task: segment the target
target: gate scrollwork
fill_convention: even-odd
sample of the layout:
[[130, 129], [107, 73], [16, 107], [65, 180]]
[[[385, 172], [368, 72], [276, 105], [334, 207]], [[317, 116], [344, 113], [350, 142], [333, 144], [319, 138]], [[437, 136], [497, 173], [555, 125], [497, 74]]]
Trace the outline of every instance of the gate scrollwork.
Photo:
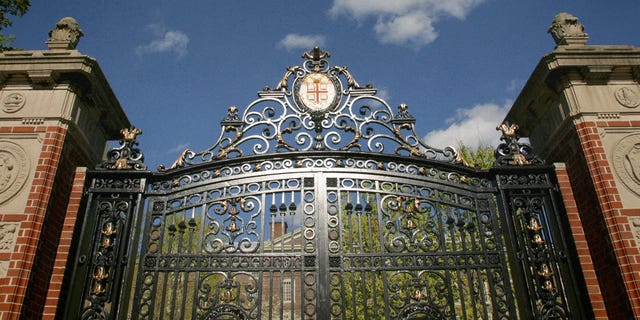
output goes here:
[[[92, 241], [84, 243], [82, 249], [78, 251], [77, 265], [86, 271], [86, 277], [78, 282], [84, 284], [77, 287], [83, 290], [83, 307], [80, 312], [79, 319], [113, 319], [117, 312], [117, 307], [120, 301], [122, 287], [121, 280], [126, 272], [125, 268], [129, 263], [130, 243], [128, 239], [134, 216], [139, 204], [134, 193], [115, 193], [107, 192], [103, 194], [97, 194], [92, 207], [95, 215], [87, 217], [87, 224], [94, 231], [89, 235]], [[109, 180], [112, 182], [106, 184], [96, 179], [94, 186], [95, 191], [104, 190], [139, 191], [144, 184], [140, 179], [132, 179], [124, 183], [120, 180]]]
[[406, 104], [400, 104], [395, 112], [370, 85], [361, 86], [346, 67], [328, 64], [329, 53], [316, 48], [304, 54], [304, 64], [287, 68], [274, 90], [266, 86], [243, 112], [234, 105], [222, 119], [220, 135], [209, 148], [198, 152], [186, 149], [170, 167], [160, 166], [155, 174], [146, 170], [135, 137], [141, 130], [123, 130], [122, 144], [109, 152], [107, 161], [89, 174], [83, 228], [65, 317], [71, 319], [319, 319], [560, 319], [581, 318], [579, 286], [571, 265], [574, 254], [565, 237], [566, 226], [554, 186], [553, 167], [545, 166], [528, 145], [518, 142], [517, 125], [499, 125], [504, 141], [495, 152], [497, 165], [488, 171], [467, 166], [453, 147], [437, 149], [425, 144], [415, 131], [415, 120]]

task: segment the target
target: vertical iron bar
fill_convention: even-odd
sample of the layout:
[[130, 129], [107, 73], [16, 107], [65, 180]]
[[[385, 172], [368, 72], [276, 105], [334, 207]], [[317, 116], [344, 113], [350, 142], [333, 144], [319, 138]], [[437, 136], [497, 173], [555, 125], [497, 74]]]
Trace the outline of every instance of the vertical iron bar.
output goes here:
[[[136, 205], [130, 212], [132, 216], [129, 220], [129, 225], [125, 228], [127, 231], [127, 239], [131, 239], [131, 240], [125, 252], [126, 261], [122, 260], [126, 265], [123, 276], [125, 288], [122, 291], [119, 299], [122, 303], [118, 310], [118, 315], [127, 314], [131, 307], [131, 302], [132, 290], [134, 290], [135, 276], [134, 272], [137, 272], [135, 265], [141, 252], [140, 244], [142, 240], [140, 236], [141, 232], [139, 232], [145, 222], [144, 215], [143, 215], [146, 197], [144, 197], [142, 192], [136, 195]], [[146, 178], [142, 184], [141, 192], [146, 188]]]
[[362, 300], [364, 301], [359, 302], [362, 304], [363, 308], [363, 312], [365, 320], [369, 320], [368, 299], [368, 294], [366, 286], [367, 280], [367, 274], [368, 274], [365, 270], [361, 270], [360, 272], [361, 276], [362, 296]]
[[[172, 315], [171, 317], [172, 319], [175, 312], [176, 305], [176, 301], [178, 298], [176, 295], [178, 290], [177, 289], [179, 284], [179, 280], [181, 272], [177, 271], [174, 271], [173, 276], [173, 281], [172, 288], [167, 293], [172, 297], [170, 309], [171, 311], [170, 315]], [[178, 233], [179, 237], [178, 242], [177, 254], [182, 254], [183, 248], [184, 229], [183, 225], [185, 222], [184, 220], [186, 207], [185, 209], [181, 210], [183, 218], [181, 222], [177, 224]], [[186, 195], [183, 199], [184, 206], [186, 206], [186, 200], [187, 202]], [[175, 216], [177, 219], [178, 212], [176, 212]]]
[[[466, 297], [464, 287], [465, 289], [462, 271], [465, 269], [461, 269], [457, 268], [455, 271], [459, 296], [460, 303], [460, 307], [463, 318], [467, 317], [466, 305], [465, 300], [466, 302]], [[452, 298], [455, 297], [453, 294]], [[455, 306], [455, 301], [454, 304]]]
[[281, 270], [279, 272], [279, 286], [278, 284], [279, 290], [279, 298], [280, 296], [279, 303], [279, 307], [280, 319], [283, 319], [284, 315], [284, 287], [285, 271]]
[[553, 217], [548, 218], [553, 221], [555, 233], [555, 238], [558, 239], [563, 246], [565, 260], [560, 265], [561, 272], [567, 276], [562, 279], [566, 285], [569, 295], [567, 303], [570, 310], [573, 310], [573, 316], [582, 316], [586, 318], [594, 317], [592, 307], [588, 304], [589, 299], [585, 283], [581, 276], [580, 264], [575, 246], [571, 237], [567, 236], [571, 234], [570, 225], [562, 200], [556, 176], [553, 181], [555, 185], [554, 189], [549, 189], [550, 209], [552, 207]]
[[273, 285], [274, 279], [273, 270], [270, 270], [269, 273], [269, 311], [268, 309], [269, 315], [269, 319], [272, 319], [273, 315], [273, 297], [274, 299], [273, 290]]
[[[475, 275], [477, 270], [470, 268], [466, 268], [467, 280], [467, 284], [469, 289], [470, 303], [472, 310], [471, 310], [473, 317], [477, 319], [482, 317], [478, 317], [478, 307], [485, 304], [484, 298], [484, 294], [480, 288], [480, 284], [479, 280], [477, 289], [474, 284]], [[476, 289], [478, 292], [477, 299], [474, 295]]]
[[[379, 181], [376, 181], [376, 190], [380, 190], [376, 194], [375, 200], [376, 202], [376, 212], [375, 212], [378, 222], [378, 236], [380, 243], [380, 253], [384, 255], [389, 253], [385, 245], [384, 234], [383, 203], [383, 197], [382, 193], [383, 191]], [[389, 293], [388, 272], [385, 270], [380, 271], [382, 284], [382, 292], [385, 302], [389, 302], [390, 300]], [[390, 305], [389, 303], [385, 303], [384, 307], [384, 311], [385, 319], [390, 319], [391, 315]], [[394, 190], [390, 190], [391, 193]]]
[[317, 238], [318, 282], [318, 294], [316, 304], [317, 313], [316, 314], [317, 319], [330, 319], [330, 311], [331, 301], [330, 297], [329, 260], [329, 251], [326, 249], [329, 247], [328, 236], [327, 190], [327, 177], [325, 173], [314, 173], [315, 185], [314, 191], [317, 199], [316, 205], [317, 227], [316, 240]]
[[[166, 308], [165, 306], [167, 298], [168, 291], [167, 287], [169, 279], [170, 271], [168, 272], [163, 272], [163, 283], [162, 287], [163, 289], [161, 292], [162, 298], [161, 298], [159, 314], [161, 320], [164, 319], [165, 310]], [[173, 244], [175, 235], [175, 231], [169, 233], [169, 244], [167, 250], [167, 254], [173, 254]], [[173, 219], [173, 226], [175, 229], [176, 219], [176, 213], [174, 212], [170, 214]]]

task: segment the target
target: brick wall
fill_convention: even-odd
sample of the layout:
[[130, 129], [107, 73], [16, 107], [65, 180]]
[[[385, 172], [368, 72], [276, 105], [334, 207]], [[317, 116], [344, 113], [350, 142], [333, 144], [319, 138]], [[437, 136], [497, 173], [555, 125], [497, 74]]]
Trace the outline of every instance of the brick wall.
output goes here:
[[[635, 124], [627, 121], [605, 121], [599, 122], [577, 121], [574, 130], [563, 138], [562, 148], [554, 151], [566, 162], [566, 172], [562, 172], [564, 179], [568, 179], [570, 185], [561, 185], [567, 208], [569, 216], [573, 224], [574, 237], [596, 317], [603, 319], [632, 319], [640, 317], [640, 304], [638, 298], [640, 294], [640, 258], [616, 185], [610, 164], [601, 140], [599, 128], [614, 126], [631, 126]], [[599, 285], [606, 310], [602, 309], [597, 285]], [[575, 207], [572, 203], [571, 194], [575, 200]], [[585, 233], [579, 231], [581, 226]], [[565, 146], [577, 146], [575, 148]]]
[[75, 252], [77, 244], [72, 242], [74, 234], [79, 234], [81, 227], [80, 222], [76, 223], [82, 200], [86, 175], [86, 167], [78, 167], [73, 174], [73, 183], [61, 232], [58, 247], [51, 274], [49, 288], [47, 295], [42, 319], [54, 319], [57, 313], [59, 316], [64, 310], [68, 282], [63, 282], [64, 277], [70, 277], [73, 269], [73, 256], [72, 252]]
[[[0, 279], [0, 311], [3, 319], [38, 319], [44, 310], [47, 297], [59, 289], [57, 283], [62, 283], [62, 275], [58, 271], [52, 278], [53, 263], [58, 251], [58, 244], [64, 223], [76, 166], [88, 162], [81, 155], [75, 143], [67, 136], [67, 126], [59, 122], [59, 126], [38, 126], [2, 127], [0, 133], [38, 133], [44, 137], [40, 154], [35, 170], [33, 182], [23, 214], [11, 215], [2, 215], [2, 221], [17, 221], [21, 223], [15, 249], [9, 258], [10, 262], [7, 277]], [[54, 280], [54, 285], [50, 287], [50, 280]]]
[[560, 166], [556, 165], [556, 174], [566, 213], [578, 256], [588, 295], [595, 319], [609, 319], [603, 296], [598, 281], [594, 264], [591, 255], [591, 250], [584, 230], [579, 208], [576, 202], [570, 177], [565, 166]]

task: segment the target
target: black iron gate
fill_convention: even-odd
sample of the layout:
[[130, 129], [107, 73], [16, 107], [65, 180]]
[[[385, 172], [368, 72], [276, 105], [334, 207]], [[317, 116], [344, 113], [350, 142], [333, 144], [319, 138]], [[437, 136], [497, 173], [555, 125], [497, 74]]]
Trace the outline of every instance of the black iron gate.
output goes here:
[[157, 174], [146, 170], [136, 143], [137, 129], [124, 130], [121, 146], [110, 151], [108, 160], [97, 170], [90, 172], [79, 246], [65, 318], [70, 319], [538, 319], [575, 319], [589, 317], [588, 306], [583, 305], [582, 286], [563, 212], [558, 202], [552, 167], [544, 166], [518, 139], [514, 126], [502, 125], [504, 143], [496, 150], [497, 166], [491, 170], [477, 170], [466, 165], [453, 148], [439, 150], [427, 146], [415, 135], [413, 118], [404, 104], [394, 113], [370, 85], [360, 86], [346, 68], [327, 64], [328, 53], [315, 48], [305, 54], [303, 67], [289, 67], [275, 89], [265, 88], [242, 115], [232, 106], [222, 122], [222, 134], [212, 147], [198, 153], [186, 149], [170, 168], [159, 166]]

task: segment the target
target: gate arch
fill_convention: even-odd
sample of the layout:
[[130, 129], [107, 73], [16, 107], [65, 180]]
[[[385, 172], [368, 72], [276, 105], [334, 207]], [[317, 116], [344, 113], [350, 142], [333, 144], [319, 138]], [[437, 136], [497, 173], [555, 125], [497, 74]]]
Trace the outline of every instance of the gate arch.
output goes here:
[[566, 226], [554, 187], [553, 169], [536, 158], [527, 145], [519, 143], [515, 126], [503, 125], [503, 143], [496, 151], [498, 167], [488, 171], [467, 167], [454, 148], [437, 149], [424, 144], [414, 131], [415, 120], [404, 103], [394, 111], [369, 84], [361, 87], [347, 68], [328, 64], [329, 53], [316, 48], [304, 54], [303, 66], [289, 67], [274, 89], [266, 87], [241, 115], [239, 108], [231, 106], [221, 123], [221, 136], [204, 151], [185, 150], [170, 167], [159, 166], [156, 173], [146, 170], [136, 139], [139, 129], [125, 129], [120, 146], [111, 150], [102, 166], [89, 174], [86, 207], [67, 312], [68, 318], [95, 319], [450, 319], [574, 318], [583, 314], [581, 286], [573, 261], [573, 251], [562, 233]]

